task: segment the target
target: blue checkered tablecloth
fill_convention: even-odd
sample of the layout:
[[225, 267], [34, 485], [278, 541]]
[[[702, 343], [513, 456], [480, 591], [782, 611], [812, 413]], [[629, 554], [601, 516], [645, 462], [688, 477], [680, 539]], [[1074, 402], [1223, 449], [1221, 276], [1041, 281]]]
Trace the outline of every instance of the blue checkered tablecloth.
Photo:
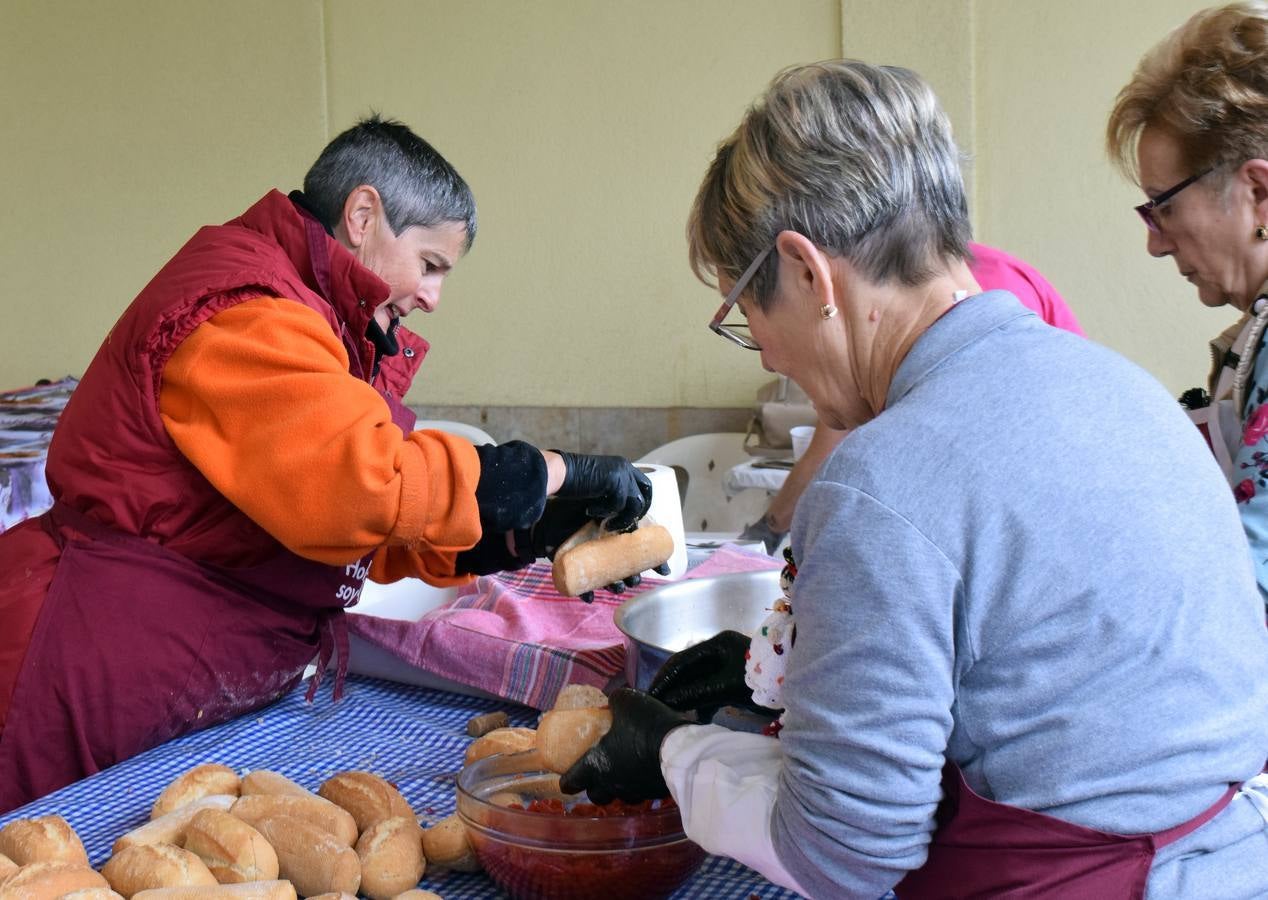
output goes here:
[[[150, 806], [164, 787], [179, 774], [202, 762], [218, 762], [246, 771], [258, 768], [273, 769], [314, 790], [335, 772], [354, 769], [374, 771], [398, 786], [425, 825], [451, 814], [455, 807], [454, 779], [470, 740], [465, 731], [468, 719], [479, 713], [503, 708], [515, 725], [535, 726], [537, 712], [524, 707], [350, 675], [343, 699], [335, 705], [325, 684], [312, 706], [303, 701], [304, 684], [268, 708], [162, 745], [0, 817], [0, 826], [11, 819], [56, 813], [66, 818], [82, 839], [94, 867], [105, 863], [114, 840], [147, 820]], [[709, 857], [694, 878], [673, 895], [675, 899], [712, 898], [777, 900], [797, 895], [776, 887], [748, 868], [722, 857]], [[506, 896], [484, 874], [428, 873], [421, 885], [449, 900]]]

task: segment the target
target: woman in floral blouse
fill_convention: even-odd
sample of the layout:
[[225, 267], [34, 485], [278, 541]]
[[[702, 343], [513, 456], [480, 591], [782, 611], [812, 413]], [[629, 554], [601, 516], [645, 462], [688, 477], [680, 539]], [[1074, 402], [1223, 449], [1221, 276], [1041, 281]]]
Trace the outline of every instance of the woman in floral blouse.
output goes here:
[[1149, 201], [1135, 208], [1147, 227], [1147, 251], [1155, 257], [1172, 257], [1180, 274], [1197, 288], [1199, 301], [1209, 307], [1230, 306], [1242, 313], [1238, 321], [1213, 341], [1209, 391], [1191, 390], [1180, 399], [1206, 436], [1234, 491], [1252, 552], [1260, 593], [1268, 600], [1268, 382], [1268, 354], [1263, 353], [1268, 312], [1268, 7], [1261, 3], [1238, 3], [1197, 13], [1146, 54], [1119, 95], [1107, 127], [1109, 153], [1142, 188]]

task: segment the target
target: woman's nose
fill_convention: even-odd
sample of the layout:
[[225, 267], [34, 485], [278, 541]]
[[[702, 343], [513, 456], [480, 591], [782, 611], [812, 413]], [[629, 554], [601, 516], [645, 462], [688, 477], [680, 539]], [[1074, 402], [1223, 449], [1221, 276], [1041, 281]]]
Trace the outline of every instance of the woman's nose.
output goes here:
[[419, 305], [428, 312], [434, 311], [437, 307], [440, 300], [442, 283], [440, 279], [434, 279], [430, 277], [423, 277], [415, 293], [415, 298]]
[[1152, 257], [1160, 258], [1170, 254], [1174, 249], [1174, 245], [1162, 230], [1147, 229], [1147, 250]]

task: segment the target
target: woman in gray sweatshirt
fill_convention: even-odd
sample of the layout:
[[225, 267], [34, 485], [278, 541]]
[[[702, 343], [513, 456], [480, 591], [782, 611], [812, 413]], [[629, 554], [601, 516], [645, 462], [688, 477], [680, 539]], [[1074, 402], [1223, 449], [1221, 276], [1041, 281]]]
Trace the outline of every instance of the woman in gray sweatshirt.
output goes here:
[[[728, 293], [712, 327], [804, 387], [826, 425], [852, 429], [800, 500], [791, 535], [799, 570], [791, 597], [797, 640], [787, 646], [783, 729], [777, 739], [691, 723], [675, 710], [746, 699], [743, 638], [727, 634], [671, 659], [650, 696], [626, 690], [613, 695], [614, 728], [562, 781], [566, 788], [634, 800], [668, 790], [680, 805], [689, 837], [811, 897], [876, 898], [893, 887], [900, 897], [1241, 897], [1268, 897], [1268, 796], [1256, 779], [1268, 756], [1268, 634], [1243, 531], [1228, 486], [1199, 433], [1158, 383], [1120, 355], [1044, 324], [1009, 295], [983, 294], [965, 264], [969, 227], [957, 154], [946, 119], [926, 83], [907, 70], [837, 60], [784, 72], [720, 148], [696, 199], [689, 228], [693, 264]], [[747, 327], [725, 324], [738, 310]]]

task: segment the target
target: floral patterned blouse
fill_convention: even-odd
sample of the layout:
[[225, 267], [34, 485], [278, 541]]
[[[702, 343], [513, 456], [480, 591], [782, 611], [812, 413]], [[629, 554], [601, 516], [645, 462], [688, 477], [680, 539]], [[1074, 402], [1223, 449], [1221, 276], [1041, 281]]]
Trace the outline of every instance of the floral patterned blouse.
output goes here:
[[1244, 418], [1242, 435], [1233, 458], [1233, 467], [1230, 478], [1244, 529], [1248, 538], [1260, 593], [1268, 604], [1268, 353], [1264, 352], [1265, 341], [1261, 339], [1256, 355], [1252, 382], [1246, 389], [1246, 414]]

